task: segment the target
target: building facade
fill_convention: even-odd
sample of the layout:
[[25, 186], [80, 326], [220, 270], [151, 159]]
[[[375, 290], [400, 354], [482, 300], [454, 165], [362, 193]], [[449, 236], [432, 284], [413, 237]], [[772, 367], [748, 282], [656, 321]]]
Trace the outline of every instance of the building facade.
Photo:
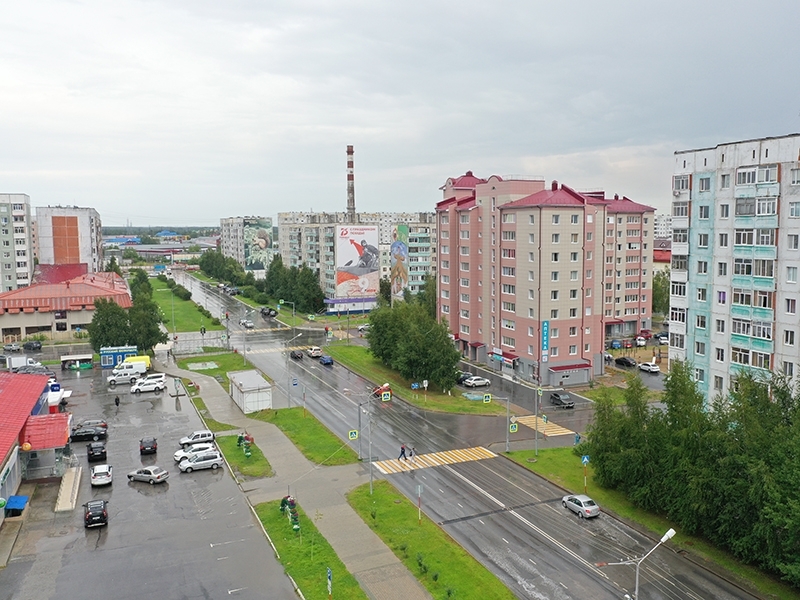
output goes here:
[[550, 387], [583, 384], [604, 371], [604, 338], [634, 334], [650, 325], [653, 209], [622, 197], [606, 198], [602, 192], [579, 193], [554, 181], [547, 189], [543, 180], [504, 180], [495, 176], [481, 180], [468, 171], [464, 176], [448, 179], [443, 189], [444, 200], [437, 205], [439, 240], [438, 312], [447, 321], [461, 354], [471, 360], [494, 364], [496, 368]]
[[0, 290], [5, 291], [10, 291], [30, 285], [32, 279], [34, 267], [34, 258], [32, 252], [31, 214], [30, 199], [27, 194], [0, 194], [0, 244], [2, 255], [0, 262]]
[[657, 239], [670, 239], [672, 236], [672, 214], [659, 214], [654, 216], [654, 237]]
[[99, 213], [93, 208], [49, 206], [47, 207], [36, 207], [35, 228], [35, 252], [40, 264], [58, 265], [69, 264], [86, 264], [89, 272], [96, 273], [104, 270], [103, 255], [102, 224]]
[[699, 387], [710, 398], [727, 392], [740, 371], [751, 370], [767, 375], [772, 370], [793, 377], [800, 363], [800, 331], [797, 308], [800, 291], [797, 272], [800, 265], [800, 134], [722, 144], [715, 147], [675, 152], [674, 161], [672, 216], [673, 226], [670, 302], [670, 358], [691, 361]]
[[221, 219], [220, 249], [223, 255], [235, 259], [245, 270], [255, 272], [256, 276], [262, 277], [275, 255], [273, 240], [273, 228], [272, 219], [258, 216], [249, 216], [247, 217], [233, 217]]

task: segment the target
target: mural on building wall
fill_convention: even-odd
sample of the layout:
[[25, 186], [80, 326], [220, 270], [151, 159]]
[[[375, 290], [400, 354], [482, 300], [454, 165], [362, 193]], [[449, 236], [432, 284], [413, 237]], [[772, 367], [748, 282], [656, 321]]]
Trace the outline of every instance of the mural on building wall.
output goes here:
[[272, 237], [272, 219], [266, 218], [264, 219], [244, 219], [243, 230], [243, 238], [245, 246], [245, 264], [244, 266], [246, 270], [264, 270], [268, 268], [274, 256]]
[[408, 238], [409, 232], [408, 225], [404, 224], [398, 224], [393, 228], [392, 239], [392, 243], [390, 247], [390, 260], [391, 268], [390, 272], [391, 292], [393, 299], [398, 300], [402, 300], [409, 283], [408, 270]]
[[380, 268], [379, 237], [378, 226], [367, 226], [354, 225], [337, 227], [336, 256], [336, 298], [373, 298], [377, 296], [379, 288]]

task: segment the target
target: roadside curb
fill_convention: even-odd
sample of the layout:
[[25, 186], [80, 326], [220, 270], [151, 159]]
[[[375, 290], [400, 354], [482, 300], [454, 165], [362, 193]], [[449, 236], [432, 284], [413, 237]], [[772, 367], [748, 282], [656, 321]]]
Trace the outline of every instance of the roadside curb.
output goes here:
[[69, 468], [66, 470], [62, 479], [57, 498], [54, 512], [68, 512], [74, 510], [77, 500], [81, 475], [82, 473], [82, 466]]

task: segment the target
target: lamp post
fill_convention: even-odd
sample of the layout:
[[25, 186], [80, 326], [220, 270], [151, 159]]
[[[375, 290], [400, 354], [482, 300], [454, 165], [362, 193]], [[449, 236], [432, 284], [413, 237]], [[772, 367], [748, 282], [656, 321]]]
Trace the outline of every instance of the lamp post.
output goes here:
[[[247, 344], [246, 340], [247, 328], [245, 325], [242, 325], [244, 329], [243, 330], [243, 351], [244, 363], [246, 367], [247, 361]], [[247, 320], [247, 316], [255, 310], [253, 309], [249, 310], [245, 310], [244, 316], [243, 320]]]
[[[608, 563], [610, 562], [602, 562], [596, 563], [597, 567], [624, 565], [628, 565], [635, 564], [635, 587], [633, 600], [639, 600], [639, 596], [638, 592], [639, 586], [639, 573], [641, 563], [661, 545], [673, 537], [676, 533], [674, 529], [670, 528], [662, 537], [658, 543], [648, 552], [642, 557], [620, 562]], [[625, 598], [629, 598], [627, 594]]]
[[[362, 417], [361, 419], [362, 411], [362, 407], [370, 403], [374, 399], [371, 397], [366, 400], [358, 404], [358, 430], [359, 434], [358, 459], [363, 460], [362, 456], [361, 445]], [[370, 458], [371, 460], [371, 453]]]
[[292, 304], [293, 308], [292, 317], [292, 333], [294, 336], [295, 328], [295, 317], [296, 313], [295, 308], [295, 302], [287, 301], [281, 299], [279, 304]]

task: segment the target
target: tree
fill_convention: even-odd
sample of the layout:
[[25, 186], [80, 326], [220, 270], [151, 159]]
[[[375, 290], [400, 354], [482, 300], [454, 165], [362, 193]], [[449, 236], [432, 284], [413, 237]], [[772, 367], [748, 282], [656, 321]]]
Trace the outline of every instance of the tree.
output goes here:
[[140, 353], [150, 352], [158, 343], [165, 343], [168, 335], [160, 329], [159, 325], [161, 318], [158, 305], [147, 295], [141, 294], [134, 299], [133, 304], [129, 311], [129, 317], [131, 342], [135, 344]]
[[389, 303], [391, 302], [391, 282], [389, 278], [385, 276], [379, 280], [379, 291], [378, 298], [383, 300], [384, 302]]
[[105, 298], [98, 298], [95, 302], [95, 311], [92, 320], [88, 327], [92, 348], [98, 353], [101, 347], [129, 345], [132, 341], [127, 311], [113, 301]]
[[133, 247], [128, 247], [123, 250], [122, 257], [123, 259], [128, 260], [135, 261], [139, 260], [139, 254]]
[[659, 313], [663, 315], [668, 314], [669, 310], [670, 284], [670, 270], [667, 266], [663, 271], [657, 271], [653, 276], [652, 289], [652, 313]]
[[437, 291], [436, 278], [431, 274], [426, 274], [422, 285], [417, 295], [417, 302], [425, 308], [427, 313], [432, 319], [436, 319]]
[[112, 256], [109, 261], [105, 269], [106, 272], [112, 272], [117, 273], [121, 278], [123, 275], [121, 269], [118, 264], [115, 256]]

